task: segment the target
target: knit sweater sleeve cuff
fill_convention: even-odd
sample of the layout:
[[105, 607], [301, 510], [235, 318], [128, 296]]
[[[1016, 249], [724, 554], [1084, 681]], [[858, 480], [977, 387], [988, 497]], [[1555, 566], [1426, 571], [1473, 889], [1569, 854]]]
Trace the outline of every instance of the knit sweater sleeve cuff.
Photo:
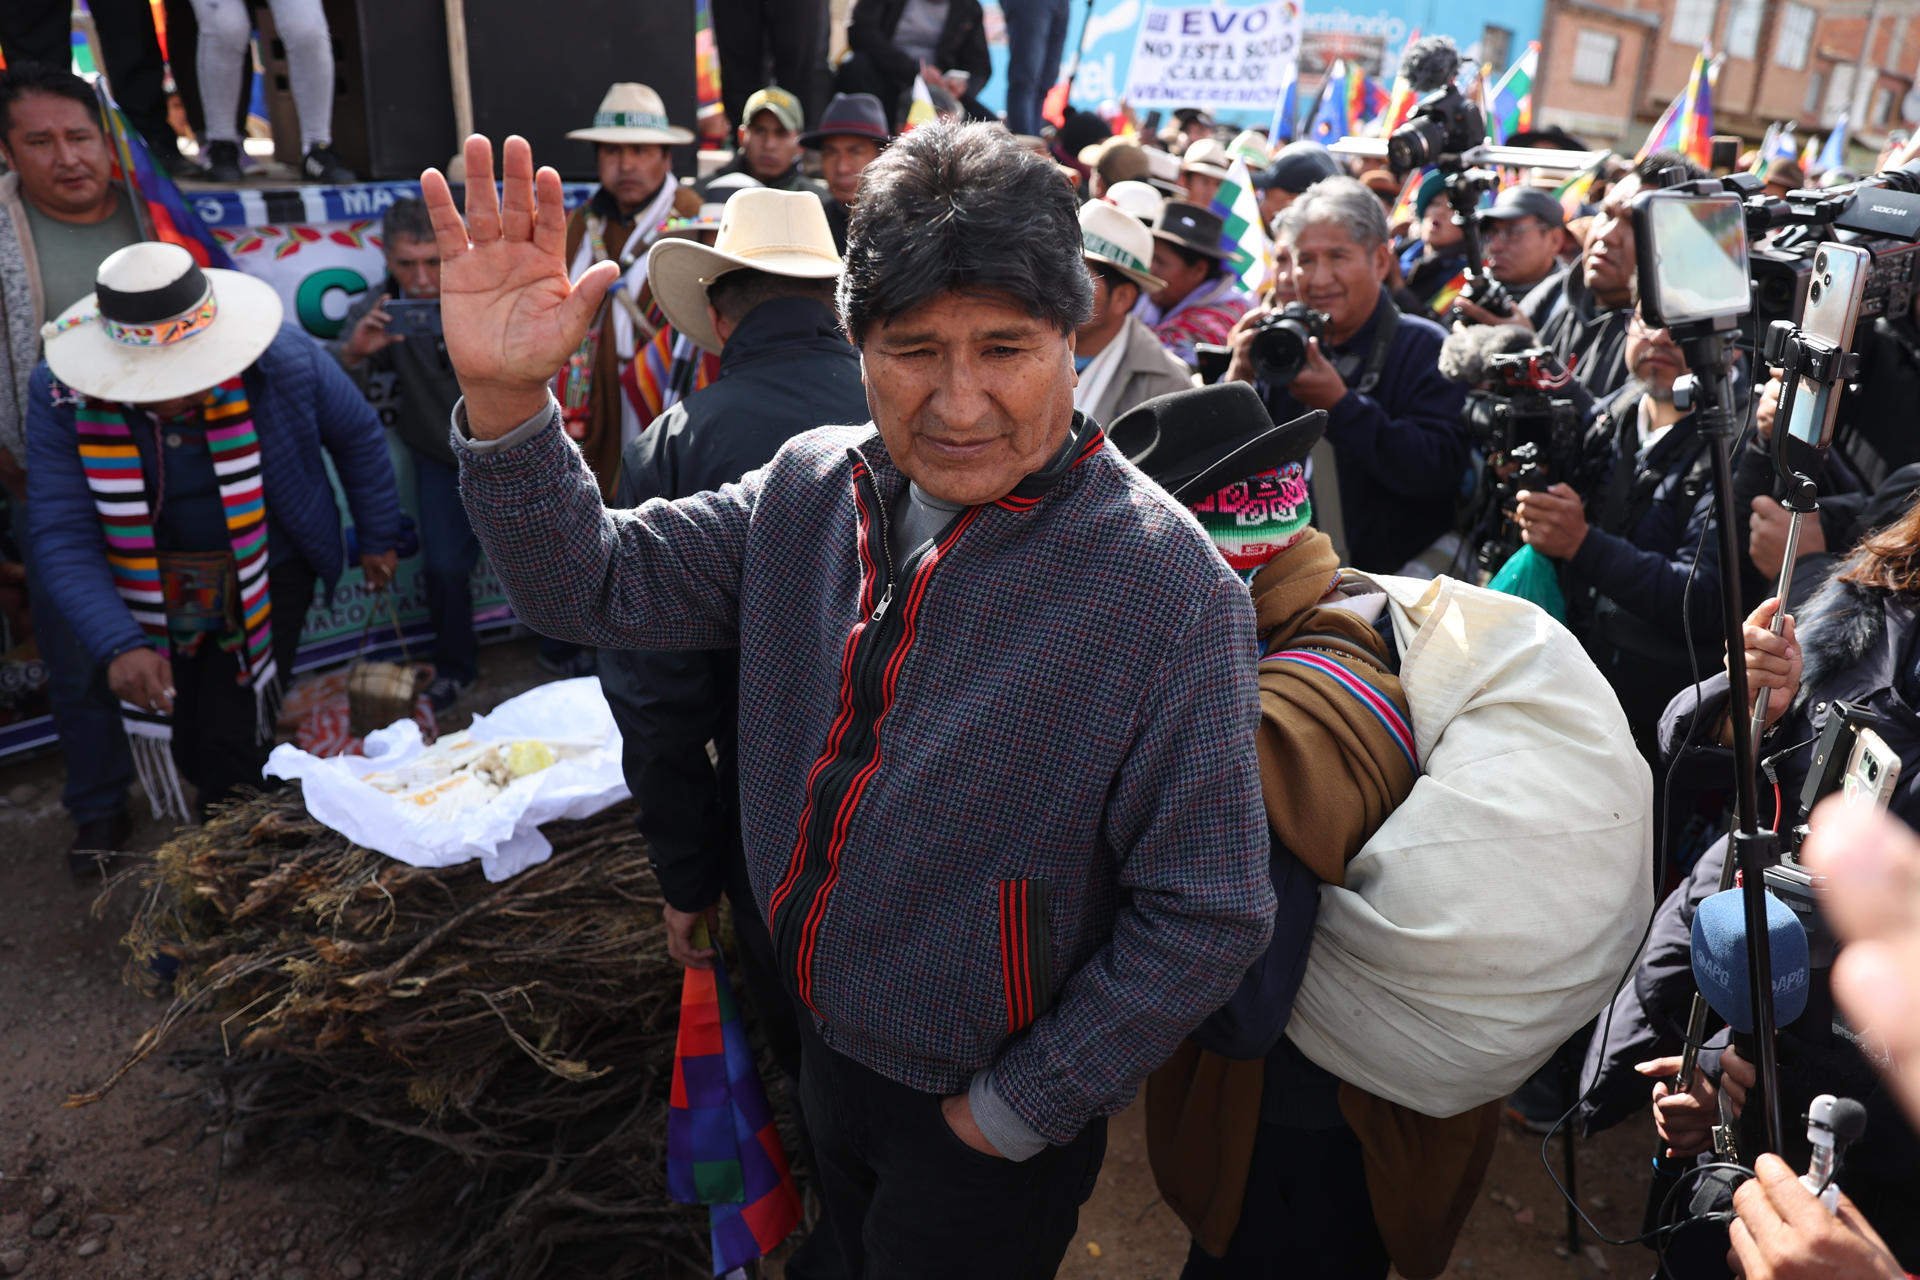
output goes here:
[[529, 440], [558, 419], [558, 404], [549, 396], [546, 407], [504, 435], [488, 440], [477, 439], [469, 433], [464, 396], [456, 402], [451, 415], [452, 422], [451, 439], [456, 455], [463, 453], [477, 457], [486, 457], [505, 452]]
[[1046, 1139], [1027, 1125], [993, 1087], [990, 1068], [978, 1072], [973, 1078], [968, 1091], [969, 1104], [974, 1122], [988, 1142], [1007, 1159], [1020, 1163], [1037, 1155], [1049, 1145]]

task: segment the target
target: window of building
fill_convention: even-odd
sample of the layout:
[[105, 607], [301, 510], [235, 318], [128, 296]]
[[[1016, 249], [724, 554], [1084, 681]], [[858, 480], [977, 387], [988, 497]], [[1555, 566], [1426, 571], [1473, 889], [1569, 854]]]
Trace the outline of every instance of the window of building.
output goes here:
[[1676, 43], [1693, 47], [1702, 46], [1712, 38], [1719, 0], [1675, 0], [1669, 38]]
[[[1775, 40], [1774, 61], [1777, 66], [1797, 70], [1806, 68], [1808, 52], [1812, 43], [1816, 13], [1811, 7], [1790, 2], [1784, 5], [1781, 11]], [[1808, 110], [1812, 110], [1817, 99], [1809, 98]]]
[[1511, 30], [1500, 26], [1484, 25], [1481, 43], [1483, 64], [1495, 72], [1503, 72], [1507, 68], [1513, 34]]
[[1732, 58], [1753, 59], [1756, 52], [1761, 23], [1763, 0], [1733, 0], [1725, 35], [1726, 51]]
[[1835, 124], [1841, 114], [1848, 111], [1851, 107], [1858, 78], [1858, 65], [1844, 62], [1834, 67], [1828, 81], [1826, 92], [1819, 116], [1821, 123], [1828, 126]]
[[1571, 78], [1577, 83], [1599, 86], [1611, 86], [1621, 39], [1616, 35], [1589, 29], [1582, 29], [1577, 32]]
[[1823, 101], [1827, 77], [1825, 73], [1815, 71], [1810, 75], [1802, 115], [1817, 117]]
[[1870, 111], [1871, 123], [1877, 127], [1883, 127], [1889, 123], [1893, 95], [1890, 89], [1882, 87], [1875, 90]]

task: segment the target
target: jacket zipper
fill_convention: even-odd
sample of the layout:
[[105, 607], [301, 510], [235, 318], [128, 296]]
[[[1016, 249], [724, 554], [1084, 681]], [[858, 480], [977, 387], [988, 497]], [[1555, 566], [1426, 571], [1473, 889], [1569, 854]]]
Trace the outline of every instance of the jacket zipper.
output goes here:
[[[891, 609], [901, 569], [895, 562], [886, 503], [870, 467], [856, 465], [855, 502], [874, 504], [868, 537], [878, 539], [878, 555], [868, 554], [879, 576], [877, 601], [861, 623], [844, 671], [841, 720], [814, 770], [792, 866], [770, 902], [770, 925], [779, 961], [811, 1010], [812, 956], [829, 895], [836, 881], [840, 848], [862, 791], [879, 766], [878, 728], [890, 705], [887, 692], [910, 643], [913, 606], [899, 612]], [[970, 510], [952, 521], [936, 541], [932, 555], [941, 555], [978, 512]], [[903, 567], [910, 580], [928, 556], [922, 554]], [[917, 605], [919, 593], [910, 593], [909, 606]]]

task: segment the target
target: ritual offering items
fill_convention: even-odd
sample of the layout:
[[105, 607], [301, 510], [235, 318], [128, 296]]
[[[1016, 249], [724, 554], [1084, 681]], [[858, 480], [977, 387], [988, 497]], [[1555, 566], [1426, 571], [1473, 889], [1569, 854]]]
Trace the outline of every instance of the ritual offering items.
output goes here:
[[[551, 855], [502, 882], [489, 882], [474, 863], [443, 868], [412, 867], [356, 844], [308, 815], [298, 784], [217, 811], [206, 826], [183, 829], [136, 878], [143, 896], [128, 933], [128, 978], [171, 1001], [106, 1082], [68, 1105], [94, 1102], [143, 1060], [160, 1053], [203, 1074], [208, 1087], [184, 1091], [216, 1107], [210, 1126], [245, 1132], [248, 1151], [313, 1138], [384, 1187], [377, 1209], [429, 1222], [423, 1256], [407, 1260], [404, 1274], [421, 1277], [681, 1276], [708, 1271], [713, 1239], [708, 1210], [673, 1205], [667, 1181], [667, 1135], [683, 977], [667, 953], [661, 897], [628, 804], [544, 828]], [[475, 776], [478, 761], [524, 779], [564, 763], [539, 745], [518, 741], [451, 747], [429, 771], [459, 760], [448, 776]]]

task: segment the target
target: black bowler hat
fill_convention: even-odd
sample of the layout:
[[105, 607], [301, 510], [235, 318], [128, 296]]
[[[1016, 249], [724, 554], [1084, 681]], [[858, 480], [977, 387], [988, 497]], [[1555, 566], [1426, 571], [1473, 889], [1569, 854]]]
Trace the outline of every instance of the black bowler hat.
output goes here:
[[1229, 251], [1222, 249], [1220, 243], [1223, 227], [1223, 219], [1211, 210], [1188, 202], [1168, 200], [1163, 206], [1151, 229], [1153, 236], [1191, 251], [1216, 259], [1224, 260], [1230, 256]]
[[1519, 132], [1510, 136], [1505, 145], [1513, 147], [1540, 147], [1576, 151], [1584, 151], [1588, 149], [1587, 145], [1559, 125], [1551, 125], [1543, 128]]
[[1230, 484], [1291, 463], [1303, 463], [1324, 432], [1327, 413], [1317, 409], [1276, 427], [1259, 395], [1248, 382], [1228, 382], [1172, 393], [1143, 402], [1115, 420], [1106, 432], [1114, 447], [1183, 505], [1192, 505]]
[[889, 140], [887, 121], [882, 102], [873, 95], [864, 93], [836, 94], [825, 109], [817, 128], [801, 135], [800, 144], [809, 149], [819, 149], [826, 136], [847, 135], [867, 138], [884, 146]]

